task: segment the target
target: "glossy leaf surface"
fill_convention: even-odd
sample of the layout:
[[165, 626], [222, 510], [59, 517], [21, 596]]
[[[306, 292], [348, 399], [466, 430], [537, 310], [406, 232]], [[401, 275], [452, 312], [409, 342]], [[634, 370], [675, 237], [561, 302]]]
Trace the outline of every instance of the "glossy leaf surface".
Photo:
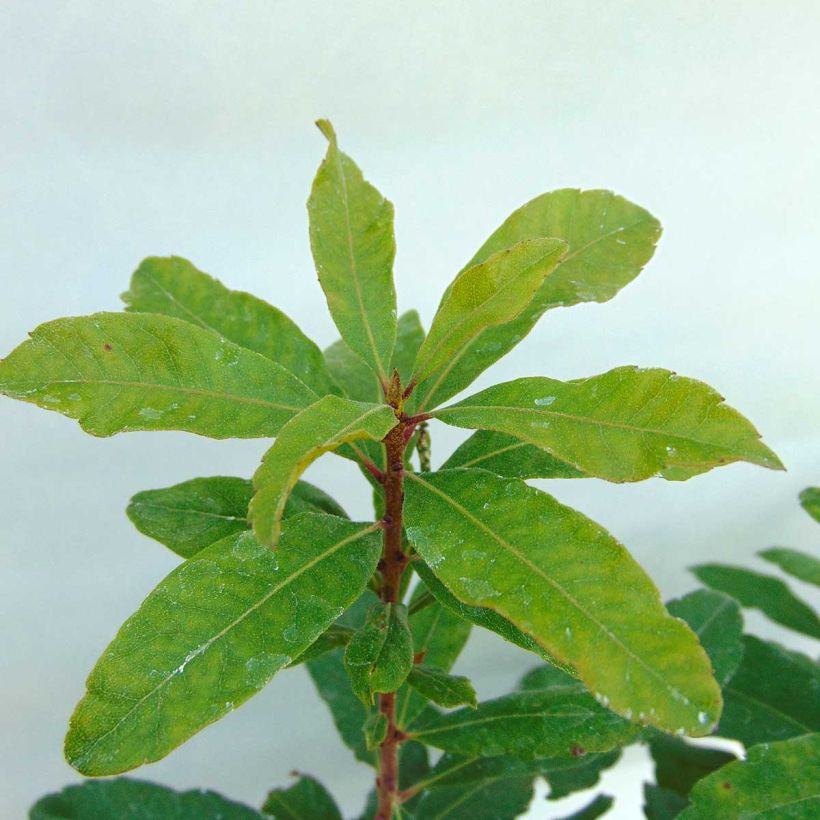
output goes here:
[[434, 374], [442, 374], [437, 378], [444, 379], [459, 362], [476, 338], [488, 327], [508, 322], [520, 314], [531, 301], [534, 294], [549, 273], [554, 270], [566, 251], [566, 244], [558, 239], [540, 238], [520, 242], [489, 257], [483, 262], [461, 272], [446, 291], [431, 324], [430, 329], [418, 352], [414, 367], [413, 378], [416, 382], [422, 382]]
[[743, 660], [737, 672], [724, 689], [725, 706], [718, 729], [720, 735], [736, 739], [748, 746], [763, 742], [783, 740], [803, 734], [820, 731], [820, 667], [806, 656], [790, 651], [775, 643], [764, 641], [748, 634], [744, 639], [745, 650]]
[[354, 692], [365, 705], [372, 705], [376, 693], [395, 691], [404, 683], [413, 664], [413, 648], [412, 637], [407, 621], [407, 608], [400, 604], [387, 604], [380, 602], [373, 605], [368, 613], [364, 624], [351, 639], [345, 652], [344, 661]]
[[418, 691], [429, 701], [445, 708], [451, 708], [465, 705], [476, 706], [477, 702], [476, 693], [470, 681], [466, 677], [449, 674], [432, 666], [422, 665], [415, 665], [411, 670], [407, 679], [409, 685]]
[[722, 464], [741, 460], [776, 469], [783, 469], [778, 457], [760, 441], [760, 436], [748, 420], [726, 404], [718, 393], [703, 383], [662, 370], [622, 367], [594, 377], [567, 382], [540, 377], [519, 379], [493, 386], [452, 406], [435, 411], [434, 416], [454, 426], [487, 429], [508, 434], [535, 445], [586, 474], [616, 482], [637, 481], [658, 475], [671, 480], [682, 480]]
[[315, 778], [305, 775], [299, 775], [298, 780], [287, 789], [275, 789], [270, 792], [262, 808], [263, 814], [279, 820], [309, 820], [313, 818], [325, 820], [342, 820], [342, 815], [333, 798], [324, 786]]
[[743, 656], [743, 621], [739, 606], [735, 600], [728, 596], [712, 590], [697, 590], [681, 598], [669, 602], [666, 607], [672, 615], [686, 621], [697, 636], [710, 659], [716, 680], [722, 686], [730, 679], [737, 669]]
[[380, 540], [373, 527], [322, 514], [305, 514], [288, 519], [277, 555], [247, 532], [217, 542], [177, 568], [152, 592], [109, 645], [87, 680], [87, 692], [72, 716], [65, 753], [70, 764], [86, 775], [103, 775], [121, 772], [161, 758], [192, 735], [256, 694], [275, 674], [303, 651], [358, 597], [374, 570], [380, 551]]
[[502, 479], [484, 471], [459, 469], [407, 477], [406, 500], [408, 538], [436, 575], [461, 602], [494, 610], [531, 636], [551, 654], [575, 668], [578, 675], [603, 703], [622, 715], [670, 731], [701, 735], [709, 732], [720, 714], [721, 697], [706, 654], [687, 625], [667, 614], [650, 579], [616, 540], [598, 525], [544, 493], [516, 479]]
[[317, 124], [329, 142], [327, 153], [316, 175], [308, 203], [311, 248], [319, 279], [326, 296], [330, 312], [342, 337], [350, 348], [372, 367], [375, 373], [386, 383], [396, 337], [396, 299], [392, 271], [395, 249], [393, 226], [393, 206], [372, 185], [365, 181], [360, 170], [348, 156], [339, 150], [335, 133], [329, 121], [320, 120]]
[[230, 800], [212, 791], [196, 790], [177, 792], [167, 787], [152, 783], [124, 778], [102, 781], [90, 781], [67, 787], [58, 793], [48, 795], [37, 802], [30, 811], [29, 820], [154, 820], [168, 818], [175, 820], [261, 820], [262, 816], [256, 810]]
[[772, 620], [794, 630], [820, 639], [820, 620], [812, 607], [796, 596], [784, 582], [777, 578], [752, 571], [744, 568], [721, 564], [704, 564], [692, 568], [692, 572], [705, 584], [729, 595], [737, 600], [745, 607], [759, 609]]
[[785, 572], [799, 579], [820, 587], [820, 560], [804, 552], [787, 548], [769, 548], [759, 553], [764, 559], [779, 566]]
[[483, 469], [503, 477], [527, 479], [538, 478], [573, 478], [584, 477], [583, 473], [571, 465], [556, 458], [540, 448], [509, 435], [488, 430], [479, 430], [457, 448], [440, 469], [448, 469], [460, 467]]
[[431, 379], [419, 386], [414, 397], [419, 409], [427, 410], [436, 407], [468, 386], [480, 373], [503, 356], [525, 337], [547, 309], [589, 301], [603, 302], [611, 298], [635, 277], [651, 257], [660, 234], [660, 224], [643, 209], [607, 191], [583, 191], [564, 189], [539, 196], [516, 211], [489, 237], [466, 267], [486, 261], [490, 256], [521, 241], [546, 237], [557, 237], [568, 242], [568, 252], [559, 266], [550, 274], [525, 310], [515, 319], [505, 324], [489, 328], [479, 335], [444, 379]]
[[422, 560], [417, 560], [414, 564], [414, 568], [437, 601], [465, 620], [497, 634], [504, 639], [551, 662], [557, 662], [531, 637], [520, 630], [509, 621], [490, 608], [473, 606], [464, 603], [454, 596]]
[[577, 748], [589, 751], [607, 751], [634, 738], [639, 728], [599, 705], [580, 683], [566, 686], [547, 689], [518, 692], [478, 704], [477, 708], [465, 708], [446, 714], [424, 713], [416, 722], [410, 734], [414, 739], [455, 754], [471, 756], [487, 756], [509, 755], [524, 759], [569, 755]]
[[181, 430], [215, 438], [271, 437], [295, 414], [317, 399], [313, 392], [291, 373], [268, 359], [181, 320], [151, 314], [99, 313], [90, 316], [60, 319], [38, 326], [29, 339], [0, 362], [0, 392], [77, 419], [84, 431], [100, 437], [133, 430]]
[[690, 793], [691, 805], [679, 815], [680, 820], [732, 820], [736, 818], [766, 818], [770, 820], [812, 820], [820, 814], [820, 735], [812, 734], [777, 743], [761, 744], [749, 749], [747, 760], [731, 763], [698, 782]]
[[[126, 510], [128, 517], [140, 532], [160, 542], [182, 557], [188, 559], [201, 549], [221, 539], [249, 528], [248, 506], [252, 497], [252, 484], [249, 480], [233, 477], [216, 476], [189, 480], [167, 488], [143, 491], [133, 496]], [[285, 508], [285, 516], [302, 512], [322, 512], [347, 518], [345, 512], [331, 497], [315, 486], [300, 480], [294, 487]]]
[[320, 349], [281, 311], [249, 293], [229, 290], [218, 280], [200, 271], [191, 262], [179, 257], [149, 257], [143, 261], [133, 275], [129, 289], [122, 297], [128, 311], [166, 315], [187, 321], [243, 347], [256, 352], [277, 363], [299, 378], [319, 396], [335, 391]]
[[397, 422], [393, 409], [383, 404], [367, 404], [329, 395], [302, 411], [283, 426], [271, 448], [267, 451], [253, 479], [255, 493], [248, 510], [255, 534], [263, 543], [276, 545], [278, 538], [285, 507], [290, 491], [306, 468], [321, 455], [347, 442], [365, 438], [379, 442]]

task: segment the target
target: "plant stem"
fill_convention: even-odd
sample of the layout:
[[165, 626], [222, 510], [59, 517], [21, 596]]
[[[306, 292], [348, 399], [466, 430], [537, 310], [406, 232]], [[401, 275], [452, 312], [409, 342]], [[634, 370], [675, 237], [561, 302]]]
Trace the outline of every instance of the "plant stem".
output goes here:
[[[384, 482], [385, 506], [383, 537], [383, 554], [380, 564], [382, 579], [380, 595], [385, 603], [399, 603], [401, 576], [408, 562], [402, 546], [403, 482], [405, 439], [405, 425], [400, 422], [384, 439], [386, 454], [386, 469]], [[379, 709], [386, 717], [388, 726], [386, 738], [379, 747], [379, 773], [377, 779], [378, 808], [374, 820], [391, 820], [394, 805], [398, 802], [399, 778], [398, 747], [402, 736], [395, 724], [395, 692], [379, 695]]]

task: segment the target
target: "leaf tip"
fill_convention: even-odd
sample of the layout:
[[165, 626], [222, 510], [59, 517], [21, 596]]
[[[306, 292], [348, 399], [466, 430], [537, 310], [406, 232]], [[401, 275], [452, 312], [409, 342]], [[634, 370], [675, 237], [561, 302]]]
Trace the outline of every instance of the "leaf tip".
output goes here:
[[321, 118], [315, 121], [315, 124], [320, 131], [332, 146], [335, 146], [337, 141], [335, 130], [332, 124], [328, 119]]

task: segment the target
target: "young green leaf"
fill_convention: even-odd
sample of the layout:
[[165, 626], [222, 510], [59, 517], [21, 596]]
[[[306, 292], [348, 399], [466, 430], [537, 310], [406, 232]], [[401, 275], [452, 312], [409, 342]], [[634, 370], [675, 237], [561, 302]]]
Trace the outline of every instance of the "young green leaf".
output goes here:
[[607, 705], [620, 714], [663, 729], [699, 735], [708, 733], [719, 717], [721, 698], [707, 657], [690, 628], [666, 612], [650, 579], [619, 543], [600, 526], [542, 492], [516, 479], [502, 479], [481, 470], [458, 469], [429, 474], [408, 474], [406, 485], [407, 535], [415, 548], [437, 576], [458, 599], [470, 605], [491, 608], [529, 634], [552, 655], [573, 666], [579, 678]]
[[413, 648], [412, 637], [407, 620], [407, 610], [403, 605], [378, 602], [371, 607], [364, 624], [351, 639], [345, 652], [344, 661], [354, 692], [365, 705], [372, 705], [375, 693], [394, 692], [404, 683], [413, 665]]
[[289, 668], [312, 660], [332, 651], [346, 646], [356, 631], [335, 622], [324, 632], [298, 657], [291, 661]]
[[719, 818], [758, 818], [809, 820], [820, 815], [820, 794], [818, 790], [818, 774], [820, 770], [820, 735], [812, 734], [780, 742], [761, 744], [749, 749], [747, 760], [730, 763], [698, 782], [690, 793], [691, 805], [679, 815], [679, 820], [715, 820]]
[[554, 236], [566, 241], [570, 247], [564, 259], [546, 279], [525, 310], [516, 318], [504, 324], [487, 328], [465, 350], [461, 358], [442, 379], [438, 375], [419, 385], [413, 398], [418, 412], [436, 407], [469, 386], [480, 373], [503, 356], [525, 337], [547, 309], [589, 301], [606, 302], [636, 276], [651, 257], [660, 234], [660, 225], [647, 211], [608, 191], [563, 189], [542, 195], [520, 208], [487, 240], [466, 267], [470, 267], [486, 261], [489, 257], [522, 241]]
[[478, 705], [475, 690], [467, 677], [451, 675], [433, 666], [414, 665], [408, 676], [407, 682], [428, 700], [440, 706], [447, 708], [468, 705], [474, 708]]
[[524, 241], [496, 253], [480, 264], [469, 268], [460, 273], [446, 291], [426, 337], [415, 360], [412, 383], [422, 382], [432, 375], [441, 373], [441, 379], [455, 366], [474, 341], [487, 327], [508, 322], [520, 314], [528, 305], [539, 286], [565, 255], [567, 246], [562, 240], [541, 238]]
[[801, 505], [810, 516], [815, 520], [820, 522], [820, 487], [808, 487], [801, 492], [799, 496]]
[[537, 446], [591, 476], [618, 482], [642, 480], [657, 475], [672, 480], [682, 480], [722, 464], [742, 460], [773, 469], [783, 469], [778, 457], [760, 441], [759, 434], [747, 419], [723, 402], [722, 397], [706, 384], [662, 370], [622, 367], [594, 377], [567, 382], [539, 377], [520, 379], [491, 387], [454, 405], [436, 411], [432, 414], [446, 423], [460, 427], [489, 429], [512, 435]]
[[534, 775], [538, 772], [532, 762], [503, 757], [489, 758], [467, 758], [445, 754], [421, 783], [416, 784], [413, 788], [420, 788], [422, 795], [415, 812], [415, 818], [424, 819], [465, 817], [471, 820], [513, 820], [525, 812], [532, 799]]
[[39, 326], [31, 333], [31, 337], [0, 362], [0, 392], [79, 420], [84, 431], [99, 436], [134, 430], [181, 430], [220, 439], [273, 436], [295, 414], [316, 400], [315, 394], [289, 371], [267, 359], [181, 320], [152, 314], [100, 313], [85, 317], [59, 319]]
[[196, 790], [177, 792], [158, 784], [123, 778], [101, 781], [90, 781], [67, 787], [60, 792], [44, 796], [30, 809], [29, 820], [137, 820], [157, 820], [163, 818], [178, 820], [261, 820], [262, 816], [254, 809], [232, 801], [212, 791]]
[[371, 752], [376, 750], [385, 739], [387, 735], [388, 727], [388, 721], [386, 716], [381, 712], [374, 711], [370, 713], [362, 728], [362, 732], [364, 736], [366, 749]]
[[[140, 532], [160, 542], [182, 557], [188, 559], [205, 547], [228, 536], [248, 529], [248, 507], [253, 493], [251, 481], [239, 478], [218, 476], [189, 480], [167, 488], [143, 491], [133, 496], [126, 510], [128, 517]], [[284, 512], [285, 516], [305, 512], [322, 512], [347, 518], [346, 513], [332, 498], [317, 487], [300, 480], [293, 488]]]
[[[344, 666], [343, 660], [344, 650], [338, 649], [308, 660], [306, 664], [307, 669], [320, 696], [329, 708], [334, 724], [343, 742], [354, 754], [357, 759], [371, 766], [375, 765], [374, 755], [365, 748], [364, 737], [361, 730], [371, 711], [370, 707], [365, 707], [352, 690], [349, 678]], [[378, 599], [372, 591], [367, 589], [353, 605], [341, 615], [335, 624], [355, 631], [363, 625], [368, 610]]]
[[737, 669], [743, 656], [743, 621], [739, 606], [733, 598], [716, 591], [701, 589], [688, 594], [682, 598], [667, 602], [667, 610], [674, 616], [682, 619], [690, 626], [700, 641], [711, 661], [716, 680], [722, 686], [728, 682]]
[[393, 226], [393, 206], [371, 185], [365, 181], [360, 170], [350, 158], [339, 150], [334, 130], [327, 120], [316, 123], [329, 142], [327, 154], [316, 175], [308, 203], [311, 248], [319, 279], [326, 296], [330, 312], [342, 337], [350, 348], [371, 366], [384, 385], [388, 379], [388, 369], [396, 338], [396, 299], [392, 271], [395, 249]]
[[488, 430], [478, 430], [451, 454], [441, 469], [450, 469], [460, 467], [467, 467], [486, 470], [502, 477], [527, 479], [534, 478], [573, 478], [584, 477], [583, 473], [571, 465], [556, 458], [540, 448], [509, 435]]
[[820, 587], [820, 560], [804, 552], [787, 548], [770, 548], [758, 553], [766, 560], [779, 566], [782, 570], [799, 579]]
[[496, 633], [504, 639], [528, 651], [532, 652], [550, 663], [572, 672], [572, 667], [559, 661], [547, 652], [531, 637], [519, 629], [508, 620], [490, 608], [467, 605], [454, 596], [422, 560], [415, 560], [414, 568], [438, 602], [462, 618], [480, 627]]
[[581, 809], [570, 815], [566, 816], [560, 820], [593, 820], [606, 814], [613, 805], [614, 798], [608, 795], [603, 794], [599, 794], [589, 803]]
[[711, 588], [724, 592], [737, 600], [745, 607], [759, 609], [772, 620], [794, 630], [820, 639], [820, 620], [813, 608], [796, 596], [784, 582], [777, 578], [752, 571], [744, 568], [721, 564], [704, 564], [691, 568], [696, 577]]
[[262, 808], [263, 814], [279, 820], [295, 820], [315, 818], [325, 820], [342, 820], [342, 815], [332, 796], [318, 780], [308, 775], [298, 774], [298, 780], [286, 789], [275, 789], [270, 791]]
[[218, 280], [200, 271], [188, 261], [179, 257], [149, 257], [143, 261], [133, 275], [129, 290], [122, 295], [127, 311], [166, 315], [187, 321], [243, 347], [258, 353], [288, 370], [320, 396], [338, 391], [329, 375], [321, 350], [284, 313], [260, 299], [245, 292], [229, 290]]
[[657, 785], [672, 790], [685, 797], [697, 781], [724, 765], [737, 759], [735, 755], [718, 749], [695, 746], [682, 739], [654, 732], [649, 739], [649, 750], [655, 764], [655, 778]]
[[747, 747], [759, 743], [785, 739], [806, 733], [820, 731], [820, 667], [806, 656], [790, 651], [779, 645], [748, 635], [744, 639], [744, 656], [738, 671], [724, 689], [725, 703], [717, 734], [739, 740]]
[[[435, 600], [424, 608], [414, 612], [414, 605], [420, 601], [425, 594], [430, 594], [422, 580], [416, 587], [410, 600], [408, 620], [413, 637], [414, 656], [422, 657], [426, 663], [446, 672], [450, 670], [464, 647], [471, 631], [471, 623]], [[422, 712], [427, 702], [427, 698], [409, 687], [403, 687], [396, 695], [396, 724], [403, 729], [411, 725], [416, 716]]]
[[263, 543], [276, 545], [280, 530], [280, 524], [290, 491], [306, 468], [321, 455], [345, 443], [359, 439], [381, 440], [397, 422], [393, 409], [385, 404], [367, 404], [329, 395], [302, 411], [283, 426], [271, 448], [266, 452], [253, 480], [255, 493], [249, 508], [249, 515], [255, 534]]
[[323, 514], [303, 514], [286, 520], [280, 551], [275, 555], [248, 531], [215, 543], [173, 571], [148, 597], [107, 648], [87, 680], [87, 692], [71, 719], [65, 750], [68, 761], [83, 774], [95, 776], [118, 773], [161, 758], [197, 732], [256, 694], [278, 671], [307, 649], [360, 594], [375, 569], [381, 545], [374, 525], [361, 525]]
[[672, 820], [679, 815], [681, 811], [689, 805], [688, 799], [671, 790], [644, 782], [644, 816], [649, 820]]
[[416, 740], [454, 754], [491, 757], [505, 755], [527, 759], [555, 756], [571, 756], [576, 749], [593, 752], [610, 750], [631, 740], [637, 735], [639, 728], [598, 704], [582, 685], [576, 684], [558, 688], [518, 692], [445, 714], [426, 712], [418, 718], [409, 735]]

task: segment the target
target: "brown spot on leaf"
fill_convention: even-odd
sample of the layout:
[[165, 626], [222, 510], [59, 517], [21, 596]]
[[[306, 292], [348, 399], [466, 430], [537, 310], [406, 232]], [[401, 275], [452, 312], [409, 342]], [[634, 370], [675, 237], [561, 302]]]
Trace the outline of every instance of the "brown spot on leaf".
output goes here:
[[109, 343], [105, 343], [103, 346], [105, 351], [111, 351], [112, 349], [112, 345]]
[[586, 750], [582, 747], [578, 745], [573, 745], [571, 748], [571, 756], [575, 758], [582, 757], [587, 754]]
[[721, 787], [725, 790], [731, 790], [733, 785], [729, 782], [724, 782]]

